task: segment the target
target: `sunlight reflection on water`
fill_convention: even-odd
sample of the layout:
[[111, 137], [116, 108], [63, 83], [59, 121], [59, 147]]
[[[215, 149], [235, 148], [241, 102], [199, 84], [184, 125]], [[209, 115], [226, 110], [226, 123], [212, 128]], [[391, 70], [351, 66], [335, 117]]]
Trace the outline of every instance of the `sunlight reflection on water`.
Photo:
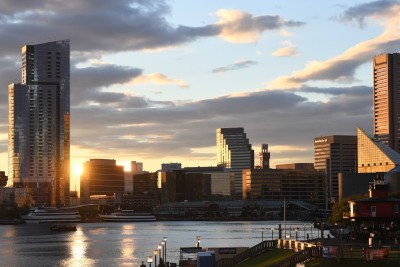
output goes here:
[[[194, 246], [196, 236], [201, 236], [201, 246], [206, 247], [212, 247], [253, 246], [261, 241], [260, 228], [266, 229], [263, 234], [265, 240], [271, 238], [271, 227], [275, 227], [275, 238], [278, 234], [278, 224], [283, 222], [200, 222], [196, 222], [165, 222], [143, 223], [92, 223], [78, 224], [78, 230], [74, 232], [55, 233], [50, 231], [48, 225], [34, 225], [0, 226], [0, 266], [28, 266], [32, 267], [53, 266], [78, 267], [139, 266], [142, 261], [147, 261], [147, 257], [153, 255], [153, 251], [161, 241], [164, 236], [168, 236], [167, 247], [167, 261], [178, 263], [180, 247], [189, 247]], [[288, 222], [288, 229], [300, 228], [299, 238], [307, 232], [312, 236], [316, 237], [316, 230], [311, 234], [311, 224], [300, 222]]]

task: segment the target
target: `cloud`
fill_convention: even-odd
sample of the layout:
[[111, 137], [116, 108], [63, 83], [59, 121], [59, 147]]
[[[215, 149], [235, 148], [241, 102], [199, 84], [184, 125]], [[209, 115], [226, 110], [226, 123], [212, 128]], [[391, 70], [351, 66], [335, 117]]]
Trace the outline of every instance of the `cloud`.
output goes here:
[[243, 61], [238, 61], [232, 64], [222, 67], [216, 68], [212, 70], [212, 73], [221, 73], [229, 71], [238, 70], [238, 69], [247, 68], [254, 65], [258, 64], [258, 62], [250, 60], [241, 60]]
[[385, 0], [381, 1], [374, 1], [367, 3], [355, 6], [348, 9], [345, 12], [340, 18], [342, 21], [346, 21], [346, 22], [355, 20], [358, 21], [360, 27], [364, 27], [366, 23], [365, 19], [372, 16], [380, 16], [382, 12], [382, 10], [389, 10], [393, 7], [395, 7], [399, 4], [398, 1], [392, 1]]
[[266, 15], [262, 16], [254, 16], [248, 13], [238, 10], [231, 10], [221, 9], [215, 14], [220, 18], [216, 25], [219, 27], [220, 31], [219, 35], [220, 35], [222, 39], [235, 43], [252, 43], [257, 41], [262, 33], [267, 30], [276, 30], [285, 27], [296, 27], [303, 26], [305, 22], [293, 21], [285, 21], [282, 17]]
[[[361, 65], [372, 60], [373, 56], [377, 54], [397, 51], [400, 44], [399, 26], [400, 16], [400, 4], [396, 2], [379, 1], [366, 4], [362, 4], [349, 9], [345, 13], [344, 18], [350, 19], [348, 13], [352, 14], [357, 10], [368, 10], [360, 13], [359, 19], [363, 19], [366, 17], [376, 20], [385, 27], [382, 34], [372, 39], [361, 42], [345, 51], [341, 54], [325, 61], [313, 61], [308, 63], [303, 70], [295, 71], [290, 75], [277, 77], [276, 79], [268, 83], [267, 87], [271, 89], [278, 88], [287, 88], [300, 87], [305, 83], [309, 81], [327, 80], [336, 82], [347, 83], [353, 82], [356, 69]], [[381, 5], [381, 9], [378, 9], [379, 5]]]
[[[215, 145], [215, 129], [221, 127], [234, 127], [238, 125], [246, 128], [252, 143], [260, 143], [267, 142], [274, 146], [281, 145], [295, 146], [312, 141], [311, 133], [317, 135], [351, 133], [356, 125], [369, 125], [372, 117], [370, 87], [350, 87], [345, 90], [341, 88], [330, 88], [326, 91], [322, 88], [305, 88], [288, 91], [275, 90], [249, 93], [238, 96], [229, 95], [198, 101], [177, 102], [173, 104], [155, 105], [152, 101], [148, 101], [150, 108], [129, 108], [115, 109], [102, 106], [82, 106], [74, 108], [73, 113], [82, 115], [73, 118], [73, 128], [82, 130], [72, 134], [79, 134], [79, 139], [75, 138], [75, 144], [85, 147], [111, 148], [123, 154], [133, 150], [138, 157], [149, 158], [161, 158], [167, 155], [172, 157], [188, 153], [197, 147], [209, 147]], [[306, 92], [320, 92], [327, 96], [327, 101], [311, 101], [298, 94]], [[103, 135], [96, 135], [100, 130]]]
[[143, 83], [151, 83], [164, 85], [165, 84], [172, 84], [177, 85], [182, 88], [187, 88], [189, 87], [188, 83], [182, 80], [179, 80], [170, 78], [163, 74], [157, 73], [151, 73], [153, 74], [144, 75], [138, 76], [140, 77], [135, 78], [134, 83], [138, 84]]
[[[141, 69], [124, 66], [120, 66], [111, 64], [100, 65], [81, 68], [74, 66], [71, 69], [71, 101], [72, 105], [78, 105], [82, 103], [94, 102], [97, 103], [113, 103], [120, 99], [124, 99], [124, 101], [130, 101], [128, 94], [107, 92], [101, 90], [117, 84], [124, 84], [129, 82], [143, 73]], [[143, 104], [139, 106], [143, 106]]]
[[299, 53], [297, 50], [296, 46], [295, 46], [291, 43], [287, 41], [286, 41], [282, 43], [283, 47], [280, 48], [273, 52], [272, 55], [278, 57], [288, 57], [297, 55]]
[[28, 42], [37, 43], [44, 42], [62, 37], [71, 39], [73, 55], [83, 59], [90, 57], [88, 53], [94, 57], [106, 53], [167, 48], [191, 42], [199, 38], [212, 37], [220, 37], [228, 42], [241, 43], [256, 42], [263, 32], [270, 30], [278, 30], [282, 28], [297, 27], [305, 23], [285, 19], [279, 16], [273, 16], [267, 15], [257, 16], [238, 10], [219, 10], [216, 14], [218, 21], [207, 25], [195, 27], [171, 24], [167, 19], [170, 14], [170, 9], [166, 2], [162, 0], [147, 1], [137, 0], [121, 0], [117, 1], [97, 0], [71, 0], [67, 1], [55, 0], [30, 1], [26, 0], [17, 1], [5, 0], [0, 2], [0, 38], [2, 42], [2, 49], [0, 55], [16, 55], [19, 51], [14, 48], [19, 47]]

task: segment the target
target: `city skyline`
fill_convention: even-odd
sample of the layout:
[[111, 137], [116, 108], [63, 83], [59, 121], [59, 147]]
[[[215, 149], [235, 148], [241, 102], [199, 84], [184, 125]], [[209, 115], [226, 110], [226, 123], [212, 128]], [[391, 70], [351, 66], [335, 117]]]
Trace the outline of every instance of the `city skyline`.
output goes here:
[[107, 1], [69, 1], [67, 5], [51, 1], [34, 2], [9, 0], [0, 2], [1, 27], [0, 78], [2, 89], [0, 93], [0, 169], [8, 173], [7, 162], [7, 84], [20, 81], [20, 47], [27, 43], [41, 43], [56, 39], [71, 39], [71, 186], [78, 185], [79, 177], [73, 170], [91, 158], [114, 158], [119, 163], [127, 163], [132, 160], [143, 162], [145, 170], [158, 170], [163, 162], [181, 162], [183, 166], [216, 166], [215, 128], [244, 127], [252, 146], [258, 148], [266, 142], [271, 153], [271, 165], [296, 162], [313, 162], [313, 139], [318, 136], [342, 134], [355, 135], [357, 126], [372, 131], [372, 59], [377, 54], [398, 52], [400, 45], [399, 25], [400, 3], [396, 1], [330, 1], [326, 3], [282, 1], [277, 4], [260, 1], [155, 1], [119, 1], [115, 3]]

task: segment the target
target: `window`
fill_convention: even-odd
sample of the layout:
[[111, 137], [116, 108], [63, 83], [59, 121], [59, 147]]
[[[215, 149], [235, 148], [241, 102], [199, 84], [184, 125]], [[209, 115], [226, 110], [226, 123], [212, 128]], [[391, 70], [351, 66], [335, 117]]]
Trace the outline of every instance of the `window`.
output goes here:
[[399, 209], [398, 204], [394, 204], [393, 209], [394, 213], [398, 213], [399, 211]]
[[371, 213], [376, 213], [376, 206], [371, 206]]

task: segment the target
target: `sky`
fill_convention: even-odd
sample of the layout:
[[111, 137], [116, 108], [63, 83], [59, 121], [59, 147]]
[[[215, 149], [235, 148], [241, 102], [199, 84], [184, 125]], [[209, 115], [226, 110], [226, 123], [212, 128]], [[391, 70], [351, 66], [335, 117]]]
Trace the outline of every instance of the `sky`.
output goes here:
[[84, 0], [1, 0], [0, 5], [0, 117], [0, 169], [7, 172], [8, 84], [21, 82], [21, 47], [26, 44], [35, 44], [62, 39], [71, 39], [71, 187], [79, 186], [79, 172], [82, 163], [92, 158], [116, 159], [117, 163], [126, 165], [130, 161], [143, 162], [145, 171], [159, 170], [162, 163], [179, 162], [184, 166], [216, 166], [216, 129], [223, 127], [243, 127], [257, 156], [262, 143], [268, 143], [271, 154], [271, 165], [299, 162], [313, 162], [313, 141], [315, 137], [334, 134], [355, 135], [358, 126], [372, 132], [372, 57], [377, 54], [398, 52], [400, 45], [400, 1], [382, 1], [332, 0], [328, 1], [298, 0], [267, 1], [263, 0], [151, 0]]

